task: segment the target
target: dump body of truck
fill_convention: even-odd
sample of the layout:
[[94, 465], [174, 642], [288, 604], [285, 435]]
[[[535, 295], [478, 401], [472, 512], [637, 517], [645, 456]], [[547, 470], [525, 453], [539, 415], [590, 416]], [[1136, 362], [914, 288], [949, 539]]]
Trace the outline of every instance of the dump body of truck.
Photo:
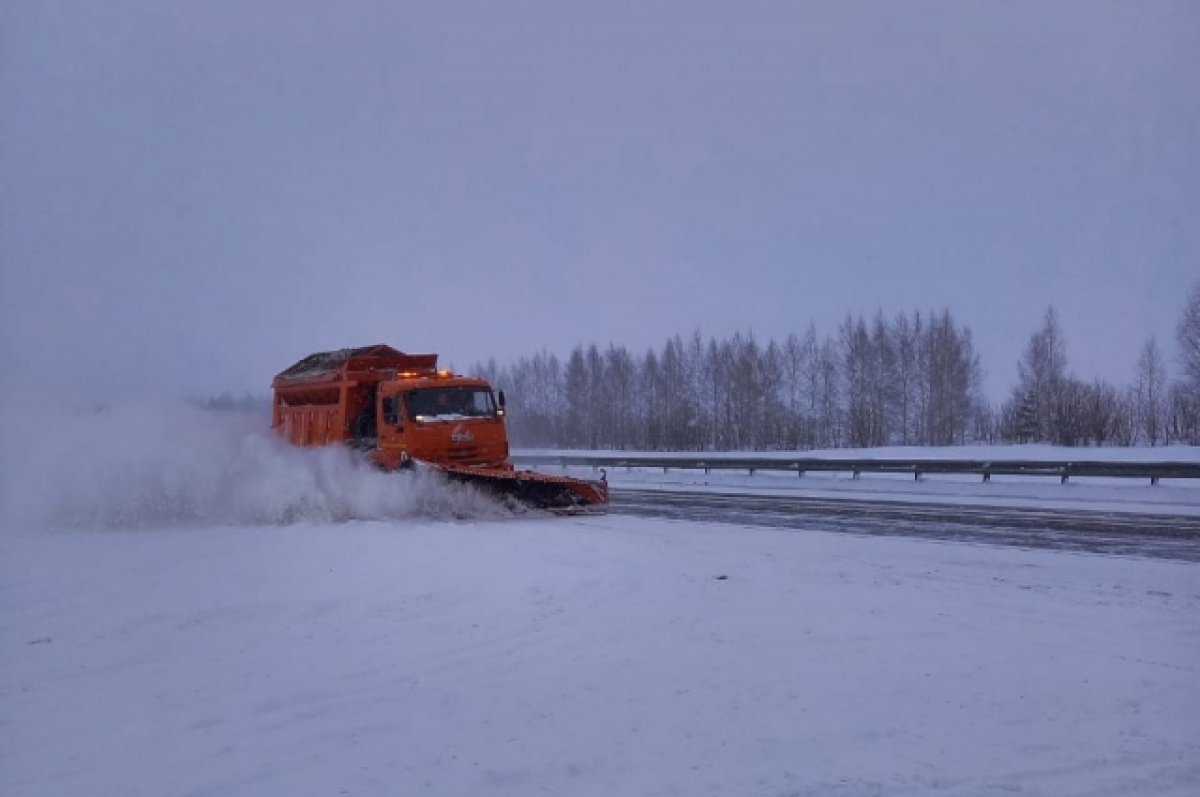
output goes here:
[[608, 500], [606, 483], [514, 470], [509, 458], [502, 392], [498, 397], [486, 380], [438, 370], [436, 354], [408, 354], [385, 345], [313, 353], [275, 376], [272, 425], [285, 440], [300, 446], [343, 444], [362, 450], [379, 467], [392, 470], [420, 461], [444, 471], [449, 478], [474, 484], [506, 498], [549, 509], [604, 509]]

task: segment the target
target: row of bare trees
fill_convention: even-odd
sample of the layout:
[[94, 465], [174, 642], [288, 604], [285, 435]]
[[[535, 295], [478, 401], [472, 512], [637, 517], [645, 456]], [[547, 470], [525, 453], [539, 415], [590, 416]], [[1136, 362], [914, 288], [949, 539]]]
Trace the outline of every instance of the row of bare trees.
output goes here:
[[512, 411], [510, 426], [515, 443], [525, 446], [668, 450], [748, 450], [907, 445], [950, 445], [971, 442], [1045, 442], [1066, 445], [1200, 444], [1200, 285], [1196, 283], [1177, 327], [1180, 372], [1173, 383], [1157, 341], [1148, 339], [1137, 362], [1133, 382], [1123, 385], [1077, 379], [1069, 372], [1066, 343], [1053, 307], [1047, 310], [1041, 327], [1032, 335], [1020, 361], [1018, 382], [1008, 400], [994, 407], [981, 396], [981, 369], [969, 329], [957, 322], [949, 311], [846, 318], [834, 334], [820, 335], [814, 325], [781, 341], [760, 342], [750, 333], [723, 339], [674, 336], [658, 348], [635, 354], [620, 344], [577, 346], [565, 361], [546, 351], [500, 366], [493, 361], [474, 369], [508, 391]]
[[972, 426], [980, 407], [980, 369], [970, 332], [945, 311], [928, 315], [901, 313], [890, 319], [878, 314], [872, 319], [847, 317], [834, 335], [820, 336], [813, 324], [803, 333], [761, 343], [751, 334], [737, 334], [725, 339], [674, 336], [659, 348], [636, 354], [619, 345], [576, 347], [565, 362], [546, 351], [502, 367], [493, 362], [476, 368], [512, 397], [512, 438], [521, 445], [654, 450], [757, 450], [905, 444], [955, 444], [972, 438]]

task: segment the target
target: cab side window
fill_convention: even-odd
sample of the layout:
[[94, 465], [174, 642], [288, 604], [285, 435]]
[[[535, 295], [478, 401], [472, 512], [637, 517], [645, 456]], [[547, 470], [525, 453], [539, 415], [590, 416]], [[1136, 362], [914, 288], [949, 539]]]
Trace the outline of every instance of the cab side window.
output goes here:
[[399, 423], [399, 401], [397, 396], [386, 396], [383, 400], [383, 414], [385, 423], [394, 425]]

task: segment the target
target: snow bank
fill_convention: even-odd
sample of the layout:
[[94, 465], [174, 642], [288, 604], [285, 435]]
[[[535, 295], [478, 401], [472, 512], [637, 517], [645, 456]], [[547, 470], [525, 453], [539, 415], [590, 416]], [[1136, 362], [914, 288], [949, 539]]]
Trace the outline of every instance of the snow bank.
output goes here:
[[46, 527], [153, 528], [187, 525], [271, 525], [311, 522], [424, 517], [483, 517], [504, 512], [497, 504], [468, 487], [449, 484], [433, 473], [384, 474], [370, 468], [360, 456], [341, 446], [319, 449], [298, 449], [282, 442], [269, 431], [269, 419], [258, 414], [208, 410], [185, 402], [150, 401], [73, 413], [41, 411], [9, 419], [3, 438], [3, 518], [5, 527]]

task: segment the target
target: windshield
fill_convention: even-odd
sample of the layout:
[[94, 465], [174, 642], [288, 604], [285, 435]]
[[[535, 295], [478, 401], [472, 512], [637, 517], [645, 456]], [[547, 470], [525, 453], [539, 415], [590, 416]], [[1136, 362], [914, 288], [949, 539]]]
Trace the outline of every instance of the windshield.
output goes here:
[[471, 387], [444, 387], [412, 390], [405, 395], [409, 417], [417, 421], [440, 420], [448, 421], [495, 416], [495, 410], [491, 392], [487, 389]]

